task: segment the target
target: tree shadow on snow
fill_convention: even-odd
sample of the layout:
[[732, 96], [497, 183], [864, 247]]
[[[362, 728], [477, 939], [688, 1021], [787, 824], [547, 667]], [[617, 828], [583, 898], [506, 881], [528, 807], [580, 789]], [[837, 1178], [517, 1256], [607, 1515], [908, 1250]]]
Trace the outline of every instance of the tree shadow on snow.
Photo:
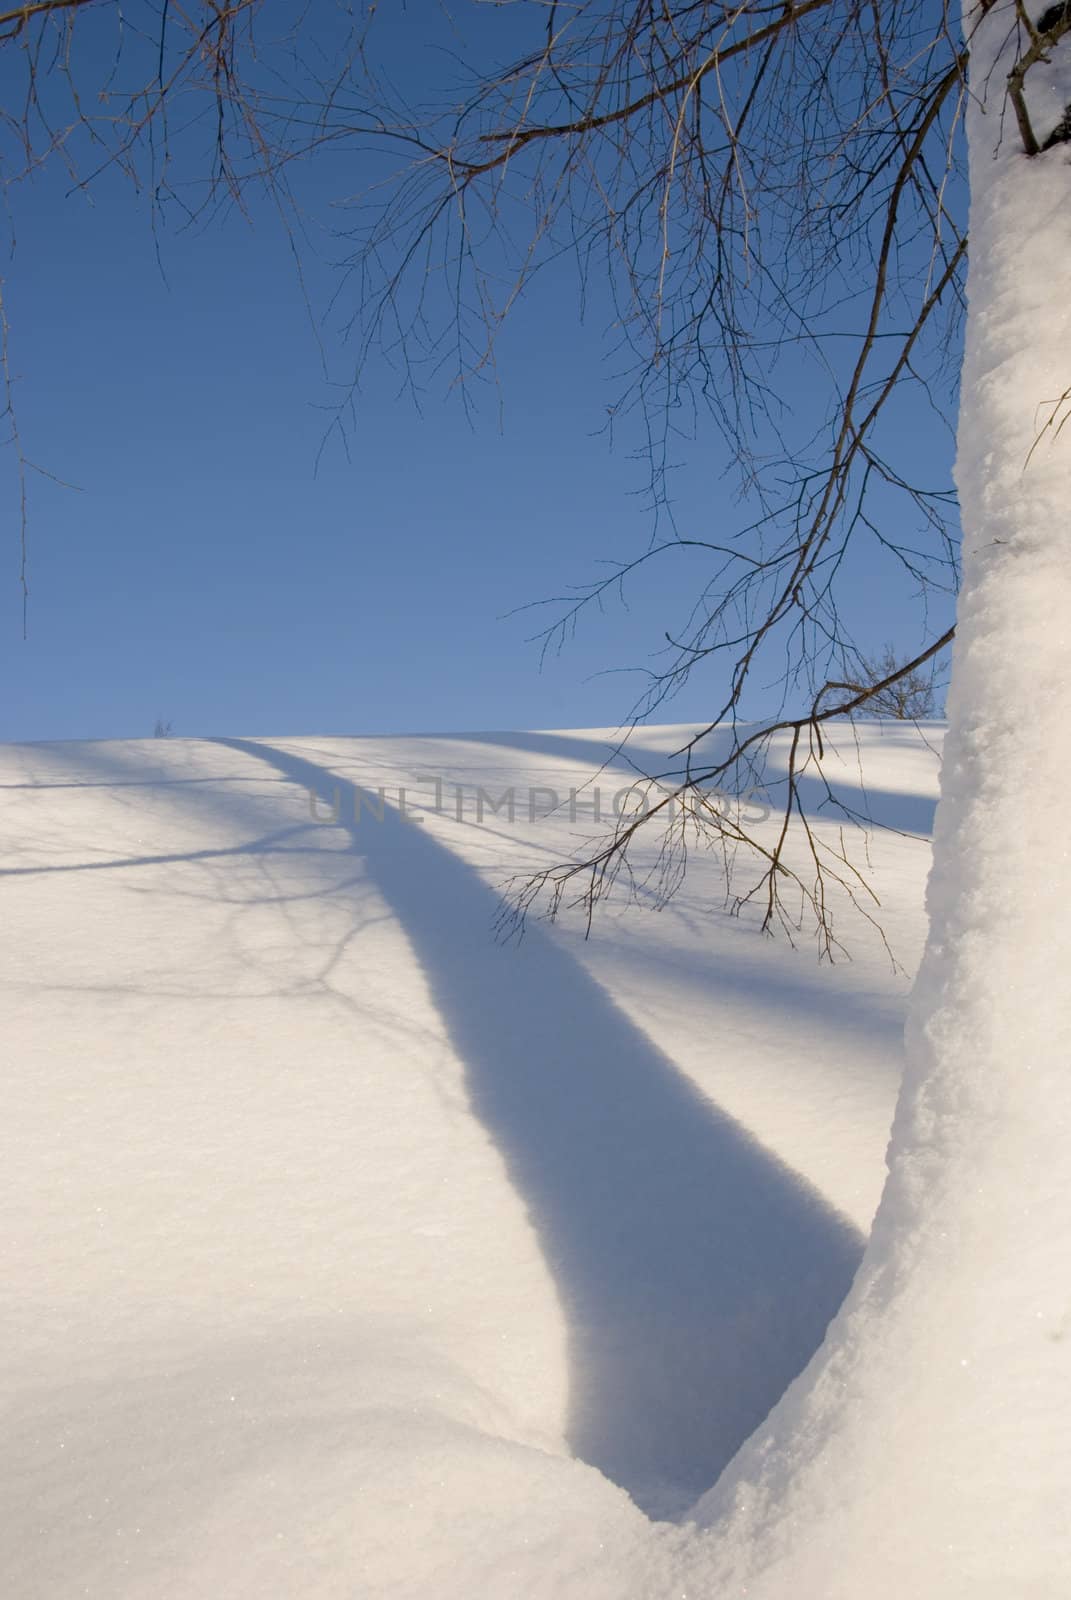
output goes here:
[[[861, 786], [858, 771], [848, 766], [839, 771], [833, 761], [826, 761], [827, 782], [804, 772], [796, 781], [800, 802], [806, 815], [839, 824], [849, 818], [864, 827], [875, 827], [920, 837], [932, 836], [937, 799], [928, 795]], [[650, 749], [630, 739], [624, 745], [571, 735], [519, 732], [492, 732], [457, 736], [472, 744], [483, 744], [576, 761], [589, 765], [594, 773], [607, 766], [609, 770], [591, 781], [617, 789], [626, 784], [631, 775], [664, 776], [667, 785], [678, 780], [682, 772], [681, 762], [665, 752]], [[757, 786], [758, 794], [767, 798], [772, 814], [768, 824], [775, 829], [787, 797], [787, 776], [771, 756], [763, 783]], [[725, 754], [725, 734], [716, 729], [693, 754], [693, 770], [699, 771]], [[911, 747], [921, 742], [916, 734]]]
[[[709, 1486], [812, 1355], [849, 1287], [861, 1254], [863, 1240], [808, 1185], [695, 1090], [574, 959], [540, 928], [531, 928], [520, 947], [495, 943], [491, 927], [498, 900], [472, 869], [417, 824], [403, 822], [388, 805], [382, 824], [367, 813], [371, 796], [322, 766], [260, 742], [223, 738], [211, 741], [263, 762], [339, 809], [354, 852], [410, 941], [466, 1073], [473, 1107], [495, 1141], [540, 1238], [567, 1319], [571, 1378], [569, 1441], [574, 1452], [624, 1488], [654, 1516], [681, 1511]], [[353, 821], [357, 796], [366, 808], [359, 824]]]

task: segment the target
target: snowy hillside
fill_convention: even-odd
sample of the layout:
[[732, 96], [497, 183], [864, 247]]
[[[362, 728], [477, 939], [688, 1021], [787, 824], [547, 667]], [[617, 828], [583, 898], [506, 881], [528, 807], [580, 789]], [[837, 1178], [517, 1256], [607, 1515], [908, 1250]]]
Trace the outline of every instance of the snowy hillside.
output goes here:
[[[704, 1573], [703, 1539], [686, 1516], [815, 1350], [854, 1273], [884, 1179], [883, 1158], [898, 1080], [905, 995], [919, 954], [937, 767], [933, 735], [878, 725], [839, 735], [844, 794], [889, 826], [870, 835], [870, 874], [899, 971], [866, 923], [841, 925], [855, 959], [832, 968], [721, 914], [722, 863], [699, 856], [669, 908], [609, 906], [586, 943], [580, 923], [533, 924], [519, 945], [494, 941], [495, 886], [512, 873], [562, 857], [592, 830], [590, 779], [609, 797], [633, 777], [599, 732], [344, 739], [178, 740], [9, 747], [0, 750], [4, 899], [2, 967], [7, 1103], [3, 1170], [4, 1392], [0, 1591], [16, 1600], [298, 1600], [507, 1597], [668, 1599]], [[648, 728], [631, 760], [655, 765], [682, 735]], [[515, 816], [477, 804], [477, 791], [515, 790]], [[835, 832], [844, 819], [815, 811], [815, 826]]]

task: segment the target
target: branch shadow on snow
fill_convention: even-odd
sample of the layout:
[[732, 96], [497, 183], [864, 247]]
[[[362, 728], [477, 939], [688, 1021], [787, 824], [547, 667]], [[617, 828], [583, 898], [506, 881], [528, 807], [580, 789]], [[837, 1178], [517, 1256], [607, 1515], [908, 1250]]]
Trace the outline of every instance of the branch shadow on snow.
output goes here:
[[257, 759], [332, 805], [337, 794], [350, 847], [407, 935], [466, 1073], [473, 1107], [496, 1143], [529, 1213], [558, 1289], [568, 1328], [571, 1386], [568, 1439], [576, 1455], [625, 1488], [645, 1511], [662, 1517], [682, 1511], [706, 1490], [813, 1354], [852, 1281], [863, 1240], [813, 1189], [698, 1093], [572, 957], [538, 927], [517, 947], [497, 944], [491, 932], [497, 897], [469, 867], [419, 824], [403, 822], [388, 805], [381, 823], [368, 816], [354, 824], [354, 802], [372, 797], [326, 768], [262, 742], [220, 738], [211, 742]]
[[[917, 836], [932, 837], [937, 801], [931, 796], [876, 788], [837, 774], [830, 763], [826, 772], [830, 786], [805, 772], [795, 780], [801, 805], [809, 817], [839, 824], [849, 816], [860, 824]], [[643, 746], [630, 739], [621, 747], [609, 741], [558, 734], [531, 732], [491, 732], [461, 736], [469, 743], [489, 745], [586, 763], [594, 773], [606, 767], [608, 771], [591, 781], [619, 787], [618, 773], [639, 777], [681, 772], [672, 755]], [[769, 824], [774, 827], [786, 800], [787, 776], [770, 761], [765, 780], [758, 792], [765, 795], [773, 811]], [[706, 762], [719, 757], [718, 741], [725, 738], [717, 731], [696, 750], [693, 767], [700, 772]]]

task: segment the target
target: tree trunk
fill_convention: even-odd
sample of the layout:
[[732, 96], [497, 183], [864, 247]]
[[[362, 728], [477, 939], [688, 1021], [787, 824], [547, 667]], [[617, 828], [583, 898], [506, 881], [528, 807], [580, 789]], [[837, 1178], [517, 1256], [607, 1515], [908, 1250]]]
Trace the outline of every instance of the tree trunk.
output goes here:
[[1065, 145], [1028, 159], [1004, 103], [1012, 6], [966, 7], [972, 90], [967, 116], [972, 195], [969, 304], [957, 468], [964, 533], [964, 571], [928, 907], [931, 927], [908, 1023], [906, 1072], [889, 1148], [887, 1183], [858, 1280], [814, 1361], [695, 1513], [708, 1530], [684, 1565], [702, 1570], [697, 1593], [767, 1599], [1051, 1600], [1071, 1578], [1071, 869], [1067, 830], [1071, 721], [1071, 419], [1071, 267], [1071, 160]]

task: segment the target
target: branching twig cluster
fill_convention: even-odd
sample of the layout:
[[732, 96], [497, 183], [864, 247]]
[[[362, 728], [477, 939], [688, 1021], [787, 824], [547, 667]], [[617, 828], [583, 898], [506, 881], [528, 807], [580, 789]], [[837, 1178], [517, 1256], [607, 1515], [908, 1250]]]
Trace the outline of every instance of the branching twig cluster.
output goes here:
[[[461, 379], [485, 370], [504, 319], [544, 262], [572, 250], [585, 283], [596, 270], [609, 282], [626, 382], [614, 415], [632, 408], [646, 429], [654, 504], [669, 512], [666, 476], [675, 442], [711, 416], [737, 469], [745, 512], [734, 527], [670, 529], [638, 557], [563, 602], [542, 635], [543, 649], [559, 649], [582, 615], [651, 564], [689, 553], [706, 564], [694, 608], [682, 627], [666, 633], [662, 655], [628, 721], [643, 722], [700, 671], [711, 685], [711, 716], [641, 817], [625, 819], [593, 854], [532, 878], [518, 889], [514, 916], [580, 902], [589, 914], [617, 880], [630, 879], [633, 842], [664, 828], [655, 874], [663, 896], [675, 890], [690, 837], [753, 853], [760, 875], [733, 903], [763, 898], [765, 928], [799, 922], [782, 898], [789, 885], [814, 917], [826, 953], [836, 945], [825, 888], [832, 873], [864, 904], [863, 879], [814, 831], [799, 797], [801, 772], [821, 773], [823, 723], [864, 710], [878, 688], [857, 691], [866, 659], [843, 612], [842, 578], [849, 554], [866, 541], [900, 568], [925, 602], [953, 592], [958, 565], [952, 488], [920, 482], [903, 429], [888, 420], [906, 402], [949, 427], [966, 255], [965, 192], [958, 170], [966, 59], [957, 12], [931, 0], [847, 4], [844, 0], [602, 0], [577, 8], [551, 1], [538, 44], [510, 67], [485, 76], [442, 116], [403, 117], [385, 94], [347, 128], [406, 154], [356, 249], [365, 339], [399, 357], [410, 381], [447, 360]], [[784, 826], [774, 846], [704, 798], [710, 785], [741, 793], [778, 736], [790, 739]], [[755, 728], [743, 722], [750, 694], [775, 679], [785, 714]], [[798, 818], [811, 858], [806, 881], [790, 862], [789, 819]], [[692, 762], [695, 747], [721, 726], [727, 750], [714, 765]], [[952, 637], [939, 625], [902, 673], [932, 658]], [[784, 396], [804, 392], [809, 403], [794, 413]]]
[[[188, 203], [172, 181], [179, 150], [209, 129], [212, 173], [191, 211], [265, 176], [282, 186], [289, 163], [330, 143], [373, 172], [350, 230], [358, 375], [374, 347], [396, 362], [414, 392], [432, 371], [464, 383], [489, 371], [508, 315], [544, 267], [571, 253], [584, 291], [595, 277], [608, 285], [621, 390], [611, 414], [639, 419], [661, 531], [644, 553], [559, 604], [542, 635], [544, 649], [558, 649], [582, 615], [648, 566], [687, 553], [704, 563], [692, 611], [665, 639], [629, 722], [646, 720], [688, 680], [704, 679], [711, 713], [643, 817], [625, 819], [595, 852], [533, 878], [519, 889], [514, 915], [579, 901], [589, 912], [631, 867], [630, 850], [640, 832], [665, 825], [655, 876], [663, 895], [674, 892], [691, 839], [754, 855], [759, 875], [732, 903], [761, 899], [767, 929], [800, 923], [782, 896], [790, 888], [814, 920], [825, 953], [836, 948], [826, 888], [835, 879], [864, 907], [869, 891], [842, 849], [817, 834], [800, 796], [803, 773], [822, 779], [824, 724], [863, 711], [949, 644], [941, 612], [957, 581], [957, 531], [952, 488], [921, 477], [906, 420], [951, 429], [967, 244], [960, 119], [968, 88], [958, 0], [564, 0], [479, 10], [483, 29], [533, 18], [530, 47], [509, 65], [476, 71], [459, 90], [418, 111], [375, 66], [356, 23], [334, 71], [313, 70], [302, 53], [304, 13], [287, 21], [287, 71], [258, 57], [252, 31], [272, 0], [116, 5], [110, 0], [35, 0], [0, 14], [0, 47], [22, 51], [26, 94], [4, 111], [27, 170], [58, 154], [79, 181], [148, 152], [153, 191]], [[919, 597], [922, 645], [881, 684], [866, 680], [866, 651], [844, 610], [845, 572], [866, 548], [903, 574]], [[738, 478], [741, 515], [679, 529], [667, 487], [674, 449], [711, 419]], [[1052, 5], [1033, 20], [1027, 0], [980, 0], [980, 12], [1001, 11], [1015, 52], [1006, 91], [1027, 157], [1041, 153], [1026, 101], [1027, 78], [1071, 30], [1071, 5]], [[709, 785], [739, 793], [762, 768], [776, 738], [789, 741], [783, 826], [774, 846], [709, 801]], [[73, 46], [74, 26], [119, 16], [134, 42], [88, 105]], [[755, 727], [745, 721], [752, 695], [779, 690], [781, 712]], [[695, 752], [719, 728], [725, 751], [712, 765]], [[807, 865], [793, 864], [789, 823], [804, 837]], [[1065, 395], [1046, 427], [1063, 426]]]

